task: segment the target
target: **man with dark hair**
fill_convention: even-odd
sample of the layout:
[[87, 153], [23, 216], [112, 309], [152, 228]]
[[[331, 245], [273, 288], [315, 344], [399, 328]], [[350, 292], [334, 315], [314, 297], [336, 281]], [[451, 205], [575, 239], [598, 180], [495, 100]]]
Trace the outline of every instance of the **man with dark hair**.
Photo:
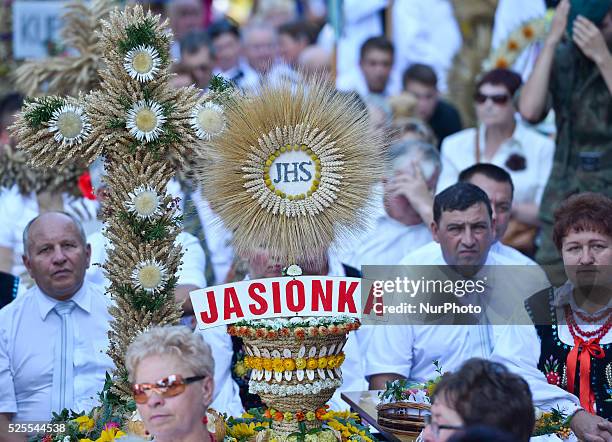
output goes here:
[[242, 58], [242, 45], [240, 37], [240, 30], [237, 24], [229, 19], [225, 18], [211, 24], [208, 31], [214, 51], [215, 57], [215, 68], [213, 72], [220, 75], [233, 82], [238, 86], [242, 88], [247, 84], [257, 83], [257, 75], [253, 70]]
[[305, 48], [315, 43], [315, 32], [312, 24], [304, 20], [300, 20], [281, 25], [278, 29], [279, 39], [279, 54], [283, 61], [291, 67], [296, 68], [298, 61], [300, 55]]
[[491, 251], [498, 254], [503, 255], [521, 265], [534, 265], [536, 263], [516, 249], [502, 243], [502, 241], [507, 230], [513, 213], [513, 203], [514, 185], [510, 174], [502, 168], [493, 164], [487, 163], [478, 163], [462, 171], [459, 175], [459, 182], [467, 182], [478, 186], [486, 193], [490, 200], [493, 211], [493, 216], [496, 221], [496, 237], [495, 241], [491, 247]]
[[[437, 324], [420, 325], [409, 323], [404, 325], [374, 327], [366, 360], [366, 371], [372, 389], [384, 388], [387, 381], [404, 378], [417, 382], [424, 382], [436, 376], [432, 361], [438, 360], [445, 370], [455, 370], [469, 357], [489, 357], [497, 338], [498, 328], [475, 325], [458, 326]], [[429, 265], [443, 268], [452, 267], [453, 272], [469, 278], [480, 277], [483, 266], [512, 265], [511, 261], [502, 256], [488, 252], [495, 237], [495, 227], [490, 202], [485, 192], [475, 185], [467, 183], [457, 183], [436, 196], [434, 201], [432, 229], [436, 249], [424, 255], [418, 251], [405, 257], [399, 264], [411, 266]], [[537, 283], [538, 290], [544, 285]]]
[[439, 92], [437, 88], [437, 77], [435, 72], [430, 66], [423, 64], [415, 63], [406, 69], [403, 75], [402, 84], [405, 91], [413, 95], [417, 100], [416, 112], [418, 117], [431, 126], [438, 140], [438, 149], [443, 139], [447, 136], [460, 131], [462, 127], [460, 116], [456, 108], [451, 104], [439, 98]]
[[196, 80], [196, 86], [201, 89], [206, 90], [212, 77], [212, 73], [214, 52], [208, 34], [204, 31], [192, 31], [187, 34], [180, 40], [181, 60], [182, 64], [191, 70], [193, 76]]
[[500, 430], [513, 436], [512, 440], [516, 442], [529, 442], [535, 423], [534, 407], [529, 386], [522, 378], [509, 372], [503, 365], [483, 359], [474, 358], [466, 361], [457, 372], [445, 374], [437, 385], [432, 397], [431, 414], [423, 434], [425, 442], [446, 442], [454, 435], [458, 436], [462, 431], [468, 431], [471, 426], [486, 426]]
[[371, 37], [364, 42], [360, 50], [360, 72], [355, 72], [355, 76], [345, 83], [338, 84], [338, 89], [343, 90], [354, 90], [364, 97], [371, 95], [382, 96], [386, 96], [390, 95], [388, 88], [389, 84], [389, 80], [394, 60], [394, 48], [392, 43], [384, 37]]
[[[531, 74], [520, 94], [519, 110], [524, 119], [534, 123], [543, 120], [551, 107], [555, 113], [557, 135], [553, 169], [545, 189], [543, 199], [546, 203], [541, 206], [540, 217], [542, 224], [542, 244], [538, 250], [537, 259], [541, 264], [558, 264], [561, 259], [551, 239], [554, 209], [572, 193], [591, 191], [612, 196], [612, 113], [610, 105], [612, 101], [612, 3], [607, 0], [597, 2], [573, 1], [562, 0], [557, 8], [550, 30]], [[551, 274], [554, 283], [561, 284], [565, 276], [559, 272]]]

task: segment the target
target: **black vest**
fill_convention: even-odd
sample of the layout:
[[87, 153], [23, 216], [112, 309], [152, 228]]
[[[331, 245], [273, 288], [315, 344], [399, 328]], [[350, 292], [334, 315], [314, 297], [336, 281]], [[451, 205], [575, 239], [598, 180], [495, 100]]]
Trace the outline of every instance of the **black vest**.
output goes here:
[[[567, 390], [567, 370], [566, 366], [567, 356], [574, 346], [566, 344], [559, 339], [558, 332], [557, 317], [553, 303], [554, 295], [553, 289], [550, 288], [539, 292], [529, 298], [525, 302], [526, 308], [534, 324], [541, 343], [541, 351], [538, 363], [538, 369], [544, 373], [548, 382]], [[598, 415], [607, 419], [612, 418], [612, 344], [600, 345], [605, 353], [605, 357], [601, 359], [591, 357], [591, 390], [595, 397], [596, 410]], [[575, 377], [574, 395], [580, 397], [580, 365], [578, 361]]]

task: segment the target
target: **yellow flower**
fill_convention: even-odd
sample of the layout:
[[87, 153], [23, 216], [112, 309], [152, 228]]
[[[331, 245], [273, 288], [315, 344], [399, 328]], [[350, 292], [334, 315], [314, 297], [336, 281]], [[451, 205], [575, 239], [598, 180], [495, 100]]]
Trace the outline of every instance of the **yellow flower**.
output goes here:
[[283, 361], [284, 369], [287, 371], [291, 371], [295, 370], [296, 365], [294, 360], [290, 358], [284, 358]]
[[94, 441], [88, 438], [84, 438], [86, 439], [79, 439], [79, 442], [94, 442]]
[[302, 370], [306, 368], [306, 360], [303, 358], [298, 358], [295, 360], [296, 364], [296, 368]]
[[96, 442], [113, 442], [117, 440], [126, 435], [127, 434], [117, 428], [113, 427], [107, 429], [102, 431], [101, 435], [97, 440], [96, 438]]
[[84, 415], [79, 417], [73, 420], [79, 425], [79, 431], [83, 432], [87, 432], [91, 431], [94, 427], [95, 425], [95, 421], [88, 416]]
[[305, 416], [307, 421], [314, 421], [316, 417], [315, 413], [312, 411], [308, 411]]
[[311, 370], [315, 370], [318, 366], [317, 360], [314, 358], [308, 358], [307, 363], [307, 368]]
[[273, 368], [275, 372], [282, 372], [284, 371], [284, 367], [283, 362], [281, 358], [274, 358], [273, 361]]
[[318, 359], [318, 368], [321, 369], [325, 369], [327, 366], [327, 357], [323, 356]]
[[255, 417], [251, 414], [247, 412], [243, 412], [241, 417], [245, 419], [251, 419]]
[[247, 438], [251, 436], [255, 435], [256, 431], [255, 430], [255, 424], [256, 423], [252, 422], [248, 424], [244, 423], [240, 423], [236, 424], [229, 429], [230, 436], [239, 440], [243, 438]]
[[252, 364], [251, 368], [253, 368], [257, 370], [261, 370], [263, 367], [263, 361], [261, 357], [253, 357], [255, 358], [251, 358], [251, 364]]
[[283, 416], [284, 420], [288, 422], [293, 420], [293, 415], [289, 412], [285, 412]]
[[263, 360], [263, 368], [267, 371], [271, 371], [273, 367], [272, 359], [266, 358], [264, 359]]

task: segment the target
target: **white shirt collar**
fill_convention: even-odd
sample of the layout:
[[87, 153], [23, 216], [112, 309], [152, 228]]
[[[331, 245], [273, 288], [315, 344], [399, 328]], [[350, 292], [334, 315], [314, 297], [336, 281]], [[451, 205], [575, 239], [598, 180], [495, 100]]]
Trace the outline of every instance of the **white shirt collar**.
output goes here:
[[[59, 301], [47, 295], [38, 287], [36, 287], [36, 298], [38, 305], [42, 321], [45, 321], [50, 311], [54, 309], [55, 306]], [[86, 282], [84, 281], [80, 289], [69, 299], [74, 301], [77, 306], [88, 313], [91, 313], [91, 295], [86, 287]]]
[[[497, 155], [505, 146], [509, 145], [516, 146], [520, 150], [524, 150], [520, 140], [525, 138], [524, 133], [526, 129], [518, 118], [515, 115], [515, 128], [511, 136], [503, 142], [500, 148], [496, 154]], [[481, 123], [478, 127], [478, 133], [480, 154], [481, 158], [484, 158], [484, 151], [486, 146], [485, 135], [485, 126]]]

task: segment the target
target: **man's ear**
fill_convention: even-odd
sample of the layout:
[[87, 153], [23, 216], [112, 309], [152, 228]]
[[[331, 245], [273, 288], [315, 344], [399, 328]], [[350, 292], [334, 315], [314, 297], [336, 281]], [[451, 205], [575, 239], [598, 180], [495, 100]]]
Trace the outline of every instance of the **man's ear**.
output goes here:
[[22, 261], [27, 270], [31, 277], [31, 263], [29, 257], [24, 254], [22, 256]]
[[432, 231], [432, 236], [435, 242], [440, 243], [438, 235], [439, 231], [439, 228], [436, 222], [434, 221], [432, 221], [430, 227], [431, 233]]

